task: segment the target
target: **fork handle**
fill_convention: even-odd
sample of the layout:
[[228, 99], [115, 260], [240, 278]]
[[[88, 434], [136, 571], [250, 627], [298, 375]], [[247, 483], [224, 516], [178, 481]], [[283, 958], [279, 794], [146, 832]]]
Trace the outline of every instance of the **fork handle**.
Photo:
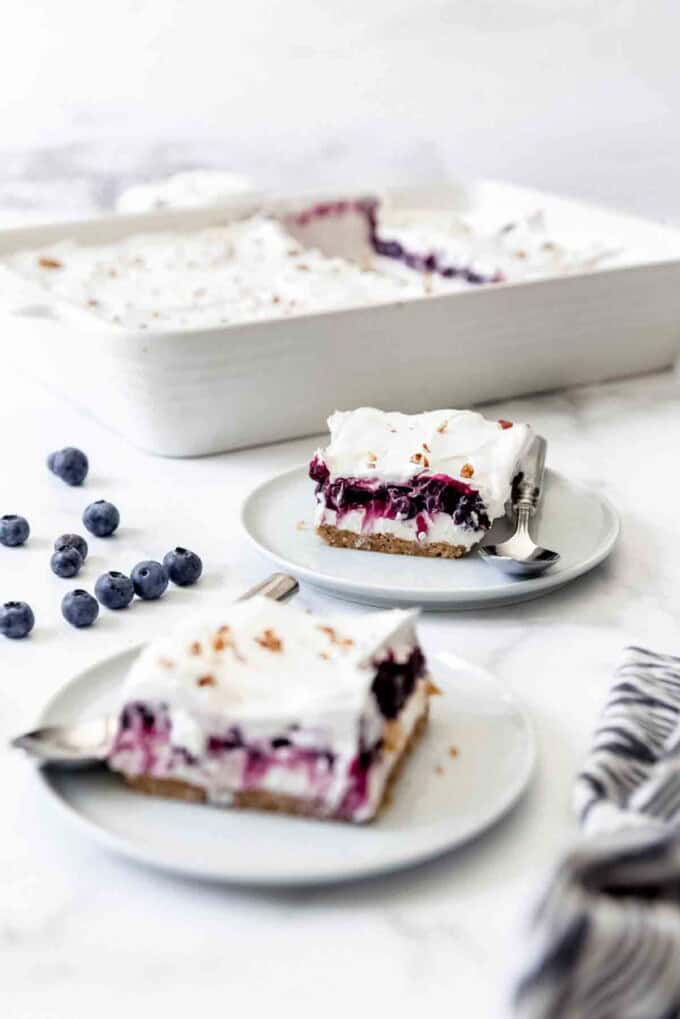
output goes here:
[[547, 447], [547, 441], [542, 436], [536, 435], [530, 447], [523, 465], [523, 477], [517, 489], [516, 497], [513, 501], [513, 508], [516, 512], [525, 511], [530, 516], [535, 512], [541, 497]]

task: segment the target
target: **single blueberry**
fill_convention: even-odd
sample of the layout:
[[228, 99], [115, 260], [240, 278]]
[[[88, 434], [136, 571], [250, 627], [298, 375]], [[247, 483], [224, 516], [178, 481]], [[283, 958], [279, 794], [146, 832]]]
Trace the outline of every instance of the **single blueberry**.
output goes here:
[[167, 588], [169, 581], [169, 576], [167, 568], [156, 561], [142, 561], [133, 568], [131, 576], [135, 593], [144, 600], [154, 600], [160, 598]]
[[109, 571], [98, 578], [95, 585], [95, 596], [101, 604], [110, 609], [117, 610], [127, 607], [134, 597], [134, 588], [131, 579], [117, 571]]
[[87, 475], [89, 467], [87, 456], [77, 448], [69, 447], [49, 454], [47, 461], [48, 469], [72, 487], [81, 485]]
[[30, 528], [26, 519], [17, 515], [10, 514], [0, 517], [0, 544], [10, 547], [18, 546], [24, 544], [28, 538], [30, 532]]
[[80, 628], [88, 627], [94, 623], [99, 613], [99, 607], [96, 599], [84, 589], [77, 589], [67, 593], [61, 602], [62, 613], [65, 620], [75, 627]]
[[58, 576], [64, 578], [71, 578], [78, 574], [83, 563], [82, 557], [76, 548], [72, 547], [67, 547], [62, 550], [54, 552], [51, 558], [50, 563], [52, 571]]
[[200, 557], [191, 551], [181, 547], [177, 547], [164, 555], [163, 564], [172, 582], [179, 586], [187, 586], [196, 582], [202, 574], [203, 565]]
[[82, 520], [86, 528], [97, 537], [107, 537], [114, 533], [120, 522], [119, 512], [114, 505], [104, 500], [99, 500], [87, 506], [83, 514]]
[[34, 626], [35, 620], [33, 612], [27, 603], [18, 601], [9, 601], [0, 607], [0, 633], [11, 639], [22, 639], [30, 633]]
[[58, 552], [62, 551], [67, 548], [75, 548], [79, 553], [83, 562], [87, 559], [88, 551], [88, 545], [84, 538], [79, 535], [71, 533], [67, 533], [62, 535], [55, 540], [54, 546], [54, 550]]

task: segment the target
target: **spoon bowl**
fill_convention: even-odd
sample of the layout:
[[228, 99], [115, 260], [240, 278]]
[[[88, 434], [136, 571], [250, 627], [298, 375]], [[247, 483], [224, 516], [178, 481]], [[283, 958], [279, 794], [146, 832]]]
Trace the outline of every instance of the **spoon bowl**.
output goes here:
[[530, 522], [537, 508], [541, 496], [547, 443], [543, 437], [536, 436], [527, 455], [513, 508], [516, 514], [516, 528], [511, 537], [501, 543], [480, 546], [479, 553], [482, 559], [510, 575], [527, 577], [539, 575], [557, 563], [560, 558], [559, 553], [539, 546], [531, 537]]
[[529, 551], [524, 547], [520, 548], [511, 539], [503, 544], [483, 546], [479, 549], [480, 555], [484, 560], [495, 566], [508, 575], [521, 576], [537, 576], [557, 563], [560, 559], [559, 553], [536, 545]]

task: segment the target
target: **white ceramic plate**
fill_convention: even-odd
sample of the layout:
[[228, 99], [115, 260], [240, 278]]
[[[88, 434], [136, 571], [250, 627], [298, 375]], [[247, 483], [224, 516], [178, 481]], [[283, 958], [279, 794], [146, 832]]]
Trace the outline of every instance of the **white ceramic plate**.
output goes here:
[[[40, 786], [73, 822], [104, 845], [142, 863], [187, 876], [248, 885], [298, 885], [340, 881], [384, 873], [432, 858], [465, 842], [496, 821], [512, 806], [527, 785], [534, 764], [535, 750], [532, 726], [522, 708], [489, 674], [451, 655], [433, 656], [430, 670], [444, 694], [433, 699], [430, 723], [419, 745], [415, 748], [394, 789], [393, 802], [373, 824], [362, 826], [208, 807], [140, 795], [127, 789], [119, 778], [105, 771], [79, 772], [37, 771]], [[109, 706], [139, 648], [103, 661], [67, 683], [44, 710], [41, 723], [70, 721], [99, 714]]]
[[[493, 607], [534, 598], [555, 589], [597, 566], [612, 550], [621, 528], [617, 512], [602, 495], [573, 483], [554, 471], [546, 472], [541, 510], [535, 521], [535, 537], [545, 546], [561, 553], [561, 561], [540, 578], [522, 579], [510, 577], [482, 561], [476, 553], [459, 560], [432, 559], [332, 548], [324, 544], [313, 529], [314, 495], [306, 467], [299, 467], [275, 477], [256, 488], [244, 502], [241, 524], [258, 549], [282, 568], [315, 587], [345, 599], [375, 605], [418, 605], [431, 610], [466, 609]], [[504, 520], [491, 533], [497, 540], [507, 526]]]

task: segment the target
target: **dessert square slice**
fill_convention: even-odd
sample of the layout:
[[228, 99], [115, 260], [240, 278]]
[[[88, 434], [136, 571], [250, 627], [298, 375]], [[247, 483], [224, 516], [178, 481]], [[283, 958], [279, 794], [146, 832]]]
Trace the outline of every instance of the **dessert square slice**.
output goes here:
[[459, 559], [483, 538], [495, 519], [502, 516], [531, 434], [528, 426], [507, 421], [492, 421], [473, 411], [440, 410], [410, 415], [364, 407], [350, 412], [336, 412], [329, 418], [330, 442], [316, 452], [308, 470], [316, 485], [316, 530], [322, 539], [331, 546], [401, 554]]
[[434, 691], [415, 632], [415, 613], [408, 611], [373, 612], [361, 617], [323, 619], [261, 597], [232, 605], [212, 618], [199, 620], [147, 647], [133, 666], [124, 687], [117, 734], [108, 764], [138, 791], [228, 806], [255, 808], [355, 822], [371, 821], [383, 804], [389, 784], [426, 723], [429, 695]]

